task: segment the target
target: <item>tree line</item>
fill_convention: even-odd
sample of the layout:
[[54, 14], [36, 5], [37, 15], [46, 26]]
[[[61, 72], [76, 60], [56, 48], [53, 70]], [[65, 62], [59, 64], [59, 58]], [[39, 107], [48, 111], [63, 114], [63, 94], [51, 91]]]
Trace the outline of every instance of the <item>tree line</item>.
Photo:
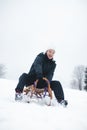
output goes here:
[[71, 82], [71, 87], [75, 89], [84, 90], [86, 90], [87, 92], [87, 67], [83, 66], [84, 65], [80, 65], [78, 66], [77, 66], [74, 68], [72, 81]]
[[4, 78], [6, 73], [6, 69], [4, 64], [0, 64], [0, 78]]

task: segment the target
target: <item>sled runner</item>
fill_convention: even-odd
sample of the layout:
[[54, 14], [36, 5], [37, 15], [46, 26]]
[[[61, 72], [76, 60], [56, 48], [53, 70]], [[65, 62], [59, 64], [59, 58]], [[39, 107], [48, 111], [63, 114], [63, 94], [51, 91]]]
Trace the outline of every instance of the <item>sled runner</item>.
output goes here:
[[51, 90], [49, 81], [45, 78], [42, 79], [45, 80], [47, 84], [47, 87], [43, 88], [39, 89], [41, 88], [37, 88], [37, 86], [38, 80], [36, 80], [34, 84], [29, 86], [25, 88], [24, 88], [23, 92], [25, 93], [25, 96], [26, 94], [29, 99], [28, 103], [29, 102], [31, 102], [31, 99], [34, 97], [38, 99], [38, 98], [42, 98], [41, 99], [45, 98], [45, 96], [49, 96], [50, 97], [50, 101], [48, 105], [51, 105], [51, 101], [53, 97], [52, 96], [52, 90]]

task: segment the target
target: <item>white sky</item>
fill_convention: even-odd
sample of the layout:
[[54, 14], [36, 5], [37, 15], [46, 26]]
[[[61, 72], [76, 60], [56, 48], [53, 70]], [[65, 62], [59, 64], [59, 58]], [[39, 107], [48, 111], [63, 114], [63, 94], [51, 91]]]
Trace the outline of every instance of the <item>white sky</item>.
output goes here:
[[6, 77], [9, 79], [18, 79], [21, 73], [29, 71], [30, 67], [36, 56], [39, 53], [46, 50], [50, 44], [56, 48], [55, 61], [56, 59], [57, 66], [54, 78], [59, 79], [65, 82], [69, 81], [70, 78], [72, 73], [75, 66], [80, 65], [87, 65], [87, 59], [86, 61], [87, 51], [87, 1], [85, 0], [61, 0], [61, 2], [58, 0], [14, 0], [16, 1], [8, 0], [9, 1], [4, 0], [0, 0], [0, 65], [1, 63], [6, 65], [7, 71]]

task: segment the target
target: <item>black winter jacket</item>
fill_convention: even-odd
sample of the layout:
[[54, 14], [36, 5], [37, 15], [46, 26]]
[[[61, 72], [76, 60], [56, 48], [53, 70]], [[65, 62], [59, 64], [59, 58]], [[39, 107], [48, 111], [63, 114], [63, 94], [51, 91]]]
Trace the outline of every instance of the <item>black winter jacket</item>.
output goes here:
[[35, 79], [39, 79], [40, 78], [45, 77], [50, 81], [51, 81], [53, 76], [56, 65], [55, 61], [52, 59], [51, 60], [49, 59], [48, 58], [45, 52], [45, 55], [44, 53], [40, 53], [39, 56], [38, 54], [35, 60], [32, 65], [28, 74], [30, 76], [34, 76]]

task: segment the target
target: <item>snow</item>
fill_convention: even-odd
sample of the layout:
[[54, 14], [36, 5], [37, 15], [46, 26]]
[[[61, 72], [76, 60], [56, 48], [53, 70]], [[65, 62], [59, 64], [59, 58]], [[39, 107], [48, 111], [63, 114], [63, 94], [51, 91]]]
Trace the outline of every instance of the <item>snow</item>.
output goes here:
[[59, 104], [57, 105], [52, 106], [42, 105], [38, 103], [33, 102], [29, 103], [21, 102], [15, 102], [14, 97], [15, 92], [14, 90], [17, 84], [17, 81], [12, 80], [0, 79], [0, 130], [36, 130], [34, 129], [41, 130], [87, 130], [87, 92], [83, 91], [75, 90], [67, 88], [64, 88], [65, 96], [69, 103], [69, 105], [65, 108]]

